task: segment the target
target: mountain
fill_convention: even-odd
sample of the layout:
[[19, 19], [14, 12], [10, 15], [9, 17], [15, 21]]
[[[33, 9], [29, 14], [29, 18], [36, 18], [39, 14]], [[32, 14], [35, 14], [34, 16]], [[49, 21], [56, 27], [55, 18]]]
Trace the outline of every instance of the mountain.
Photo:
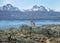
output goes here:
[[40, 6], [34, 5], [36, 6], [33, 6], [32, 10], [35, 11], [47, 11], [47, 10], [44, 6]]
[[6, 4], [8, 5], [4, 5], [3, 7], [0, 7], [0, 10], [5, 11], [16, 11], [20, 10], [16, 7], [14, 7], [10, 4]]
[[22, 11], [18, 9], [18, 8], [11, 5], [12, 4], [8, 4], [6, 5], [5, 5], [1, 7], [0, 8], [0, 19], [59, 19], [60, 17], [60, 12], [57, 12], [51, 9], [47, 9], [43, 6], [39, 6], [35, 5], [30, 9], [29, 9]]
[[39, 6], [35, 5], [30, 9], [24, 11], [37, 11], [44, 12], [55, 11], [49, 8], [43, 7], [45, 6]]

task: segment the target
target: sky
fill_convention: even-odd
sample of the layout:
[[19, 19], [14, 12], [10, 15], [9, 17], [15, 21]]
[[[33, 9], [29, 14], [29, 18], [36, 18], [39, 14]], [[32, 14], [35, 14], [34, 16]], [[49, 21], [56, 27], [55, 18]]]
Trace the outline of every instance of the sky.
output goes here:
[[12, 4], [14, 6], [19, 8], [20, 9], [27, 9], [31, 8], [35, 5], [41, 6], [41, 5], [46, 7], [47, 8], [54, 9], [52, 10], [60, 11], [60, 0], [0, 0], [0, 6], [2, 6], [8, 4]]

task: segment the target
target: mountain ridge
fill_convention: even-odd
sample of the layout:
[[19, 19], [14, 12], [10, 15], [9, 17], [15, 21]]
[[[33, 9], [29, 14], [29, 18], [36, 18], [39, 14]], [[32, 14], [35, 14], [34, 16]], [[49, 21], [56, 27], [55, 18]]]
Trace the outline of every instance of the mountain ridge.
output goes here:
[[[5, 10], [10, 11], [8, 10], [12, 11], [16, 11], [21, 10], [19, 8], [15, 7], [11, 4], [5, 4], [7, 5], [3, 5], [1, 8], [0, 6], [0, 10]], [[48, 10], [43, 6], [42, 5], [40, 6], [35, 5], [30, 9], [28, 9], [32, 11], [36, 10], [37, 11], [41, 11], [45, 10], [46, 11], [51, 10], [53, 9], [48, 9]], [[27, 9], [26, 8], [26, 10], [27, 10]]]
[[30, 9], [22, 11], [18, 8], [11, 5], [12, 4], [6, 4], [8, 5], [4, 5], [3, 7], [0, 7], [0, 19], [59, 19], [60, 17], [60, 12], [57, 12], [53, 10], [49, 10], [49, 11], [43, 6], [38, 6], [36, 5], [34, 6]]
[[8, 4], [6, 5], [5, 5], [1, 7], [0, 6], [0, 10], [5, 11], [18, 11], [19, 9], [18, 8], [13, 6], [14, 5]]

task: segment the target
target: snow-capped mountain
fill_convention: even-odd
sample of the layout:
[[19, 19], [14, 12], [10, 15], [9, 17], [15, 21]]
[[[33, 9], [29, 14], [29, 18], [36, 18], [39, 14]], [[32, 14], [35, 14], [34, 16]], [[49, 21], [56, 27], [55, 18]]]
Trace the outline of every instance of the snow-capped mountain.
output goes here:
[[34, 5], [36, 6], [33, 6], [31, 10], [36, 11], [47, 11], [47, 10], [44, 6], [40, 6]]
[[27, 11], [39, 11], [44, 12], [55, 11], [49, 8], [43, 7], [45, 6], [39, 6], [35, 5], [30, 9], [24, 10]]
[[6, 4], [8, 5], [5, 5], [1, 7], [0, 6], [0, 10], [5, 11], [16, 11], [20, 10], [16, 7], [14, 7], [10, 4]]
[[0, 8], [0, 19], [60, 19], [60, 12], [57, 12], [53, 10], [47, 8], [43, 6], [38, 6], [36, 5], [34, 6], [30, 9], [29, 9], [22, 11], [18, 9], [18, 8], [11, 5], [12, 4], [8, 4], [6, 5], [5, 5], [1, 7]]
[[[11, 5], [12, 4], [9, 4], [5, 5], [1, 7], [0, 8], [1, 11], [19, 11], [19, 9], [18, 8]], [[22, 11], [42, 11], [46, 12], [47, 11], [51, 11], [51, 9], [47, 9], [43, 6], [39, 6], [35, 5], [30, 9], [24, 10]], [[53, 11], [53, 10], [52, 9], [52, 11]]]

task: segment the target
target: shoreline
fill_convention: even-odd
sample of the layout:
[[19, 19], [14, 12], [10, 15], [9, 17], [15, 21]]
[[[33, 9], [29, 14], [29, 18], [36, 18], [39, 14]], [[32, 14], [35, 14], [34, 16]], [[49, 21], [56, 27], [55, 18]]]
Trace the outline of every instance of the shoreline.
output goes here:
[[[34, 27], [28, 26], [27, 25], [23, 25], [17, 29], [17, 28], [9, 28], [10, 29], [0, 30], [0, 41], [2, 40], [2, 41], [6, 41], [10, 39], [10, 42], [12, 43], [15, 42], [15, 43], [29, 43], [30, 41], [31, 43], [42, 43], [43, 42], [43, 43], [48, 43], [49, 42], [49, 43], [52, 43], [52, 42], [55, 43], [60, 41], [60, 33], [59, 32], [60, 32], [60, 25], [57, 25], [55, 24], [55, 25], [53, 24], [53, 25], [44, 25], [44, 26], [38, 26], [38, 27], [35, 27], [35, 26]], [[53, 40], [51, 41], [51, 40]], [[9, 37], [10, 37], [10, 38]], [[8, 38], [9, 38], [9, 39]], [[59, 41], [58, 41], [59, 40]], [[5, 43], [6, 43], [6, 42]]]

